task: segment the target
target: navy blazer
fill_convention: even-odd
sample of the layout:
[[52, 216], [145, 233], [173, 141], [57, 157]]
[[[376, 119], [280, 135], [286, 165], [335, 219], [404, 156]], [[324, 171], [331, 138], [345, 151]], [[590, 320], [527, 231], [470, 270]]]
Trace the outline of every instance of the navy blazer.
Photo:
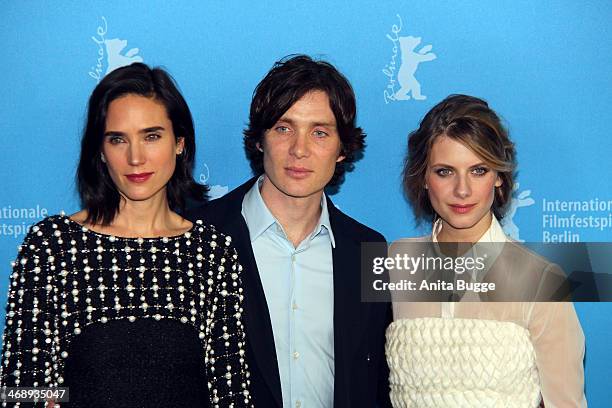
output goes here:
[[[384, 353], [385, 330], [392, 318], [390, 303], [362, 303], [360, 299], [361, 293], [360, 247], [362, 242], [387, 242], [381, 234], [359, 223], [343, 213], [327, 198], [328, 210], [336, 246], [332, 249], [334, 286], [334, 361], [335, 367], [334, 408], [351, 408], [360, 407], [369, 408], [390, 406], [389, 400], [388, 371]], [[281, 387], [273, 334], [268, 308], [252, 248], [247, 225], [241, 213], [243, 198], [256, 181], [256, 177], [222, 197], [187, 211], [185, 217], [192, 221], [199, 219], [214, 225], [221, 231], [231, 236], [243, 268], [242, 275], [244, 290], [244, 321], [247, 339], [247, 356], [251, 377], [251, 387], [256, 408], [282, 408]]]

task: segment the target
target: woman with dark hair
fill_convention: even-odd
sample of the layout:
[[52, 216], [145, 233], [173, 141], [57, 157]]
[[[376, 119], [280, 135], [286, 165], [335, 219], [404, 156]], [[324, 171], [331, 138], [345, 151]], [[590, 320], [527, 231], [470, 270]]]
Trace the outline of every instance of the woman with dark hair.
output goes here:
[[95, 88], [90, 98], [77, 175], [78, 187], [84, 209], [71, 216], [59, 215], [48, 217], [33, 227], [22, 245], [11, 277], [0, 379], [3, 386], [20, 387], [69, 387], [69, 402], [37, 402], [39, 406], [100, 407], [251, 407], [248, 366], [244, 356], [245, 337], [241, 320], [242, 306], [241, 268], [230, 238], [198, 220], [192, 224], [176, 212], [184, 209], [186, 199], [204, 200], [207, 187], [194, 183], [192, 176], [195, 148], [194, 126], [188, 106], [169, 75], [163, 70], [137, 63], [111, 72]]
[[493, 281], [505, 285], [494, 294], [472, 293], [449, 286], [441, 292], [435, 287], [426, 295], [443, 293], [451, 297], [420, 298], [415, 303], [396, 298], [393, 303], [394, 321], [387, 330], [386, 354], [390, 369], [391, 399], [394, 407], [514, 407], [534, 408], [543, 403], [547, 407], [585, 407], [583, 362], [584, 336], [572, 302], [551, 302], [558, 267], [528, 250], [505, 235], [499, 223], [511, 199], [516, 166], [515, 149], [497, 115], [484, 100], [464, 95], [452, 95], [433, 107], [425, 116], [418, 129], [410, 134], [403, 176], [403, 186], [418, 221], [433, 222], [432, 234], [426, 237], [400, 240], [390, 248], [392, 254], [426, 248], [427, 253], [442, 257], [448, 255], [485, 254], [482, 268], [473, 267], [469, 272], [456, 268], [449, 273], [456, 284], [459, 278], [490, 285]]

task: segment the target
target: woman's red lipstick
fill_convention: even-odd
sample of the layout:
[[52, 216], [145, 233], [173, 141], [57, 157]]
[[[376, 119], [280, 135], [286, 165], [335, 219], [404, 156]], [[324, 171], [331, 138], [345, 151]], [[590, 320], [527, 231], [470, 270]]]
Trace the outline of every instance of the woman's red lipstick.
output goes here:
[[132, 182], [138, 183], [142, 183], [148, 180], [153, 174], [153, 172], [148, 172], [146, 173], [138, 173], [128, 174], [127, 173], [126, 178]]

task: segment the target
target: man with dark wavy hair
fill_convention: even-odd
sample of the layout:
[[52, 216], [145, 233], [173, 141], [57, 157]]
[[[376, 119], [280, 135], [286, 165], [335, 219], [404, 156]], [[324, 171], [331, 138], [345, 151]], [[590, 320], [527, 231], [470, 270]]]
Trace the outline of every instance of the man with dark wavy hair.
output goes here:
[[231, 235], [243, 266], [246, 328], [251, 378], [254, 402], [257, 407], [371, 407], [388, 405], [388, 371], [384, 355], [384, 331], [390, 320], [390, 306], [383, 303], [361, 303], [360, 298], [360, 243], [365, 242], [385, 242], [382, 235], [349, 217], [336, 208], [324, 192], [326, 187], [337, 186], [364, 148], [365, 133], [356, 124], [356, 106], [354, 93], [347, 79], [331, 64], [298, 54], [277, 62], [256, 88], [251, 105], [248, 128], [244, 131], [244, 145], [255, 177], [225, 196], [191, 212], [187, 217], [204, 219]]

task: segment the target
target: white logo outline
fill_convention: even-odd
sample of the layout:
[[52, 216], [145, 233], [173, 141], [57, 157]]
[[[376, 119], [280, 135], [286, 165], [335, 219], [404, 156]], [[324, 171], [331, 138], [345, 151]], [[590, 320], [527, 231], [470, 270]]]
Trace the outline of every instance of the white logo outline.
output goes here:
[[[214, 185], [209, 185], [209, 189], [208, 196], [209, 200], [213, 200], [219, 198], [223, 196], [229, 192], [229, 188], [226, 184], [225, 186], [216, 184]], [[205, 173], [200, 173], [199, 180], [200, 184], [206, 184], [210, 177], [210, 171], [208, 166], [205, 162], [204, 165]]]
[[502, 221], [502, 226], [505, 233], [513, 239], [519, 242], [524, 242], [524, 240], [520, 239], [520, 230], [513, 219], [519, 207], [520, 208], [527, 207], [535, 204], [535, 200], [531, 196], [531, 190], [524, 190], [517, 194], [520, 185], [517, 181], [513, 187], [513, 197], [508, 207], [508, 210]]
[[[103, 24], [98, 26], [96, 30], [96, 36], [90, 37], [98, 47], [96, 66], [92, 66], [88, 74], [99, 83], [102, 77], [112, 71], [120, 67], [129, 65], [135, 62], [143, 62], [144, 60], [138, 53], [140, 52], [139, 48], [131, 48], [126, 51], [124, 51], [127, 46], [127, 40], [116, 38], [107, 39], [106, 35], [108, 31], [108, 24], [105, 16], [100, 16]], [[106, 62], [106, 69], [104, 69], [104, 62]]]
[[[393, 54], [390, 61], [382, 70], [383, 74], [389, 78], [387, 86], [383, 94], [386, 105], [391, 101], [406, 100], [424, 100], [428, 98], [421, 93], [421, 85], [415, 75], [418, 68], [421, 63], [431, 61], [437, 59], [437, 55], [430, 51], [433, 49], [431, 44], [424, 45], [416, 52], [417, 47], [421, 44], [422, 38], [410, 35], [406, 36], [400, 36], [403, 24], [400, 14], [396, 14], [400, 24], [392, 24], [391, 33], [385, 36], [393, 43]], [[397, 66], [398, 55], [400, 55], [400, 62], [399, 69]]]

